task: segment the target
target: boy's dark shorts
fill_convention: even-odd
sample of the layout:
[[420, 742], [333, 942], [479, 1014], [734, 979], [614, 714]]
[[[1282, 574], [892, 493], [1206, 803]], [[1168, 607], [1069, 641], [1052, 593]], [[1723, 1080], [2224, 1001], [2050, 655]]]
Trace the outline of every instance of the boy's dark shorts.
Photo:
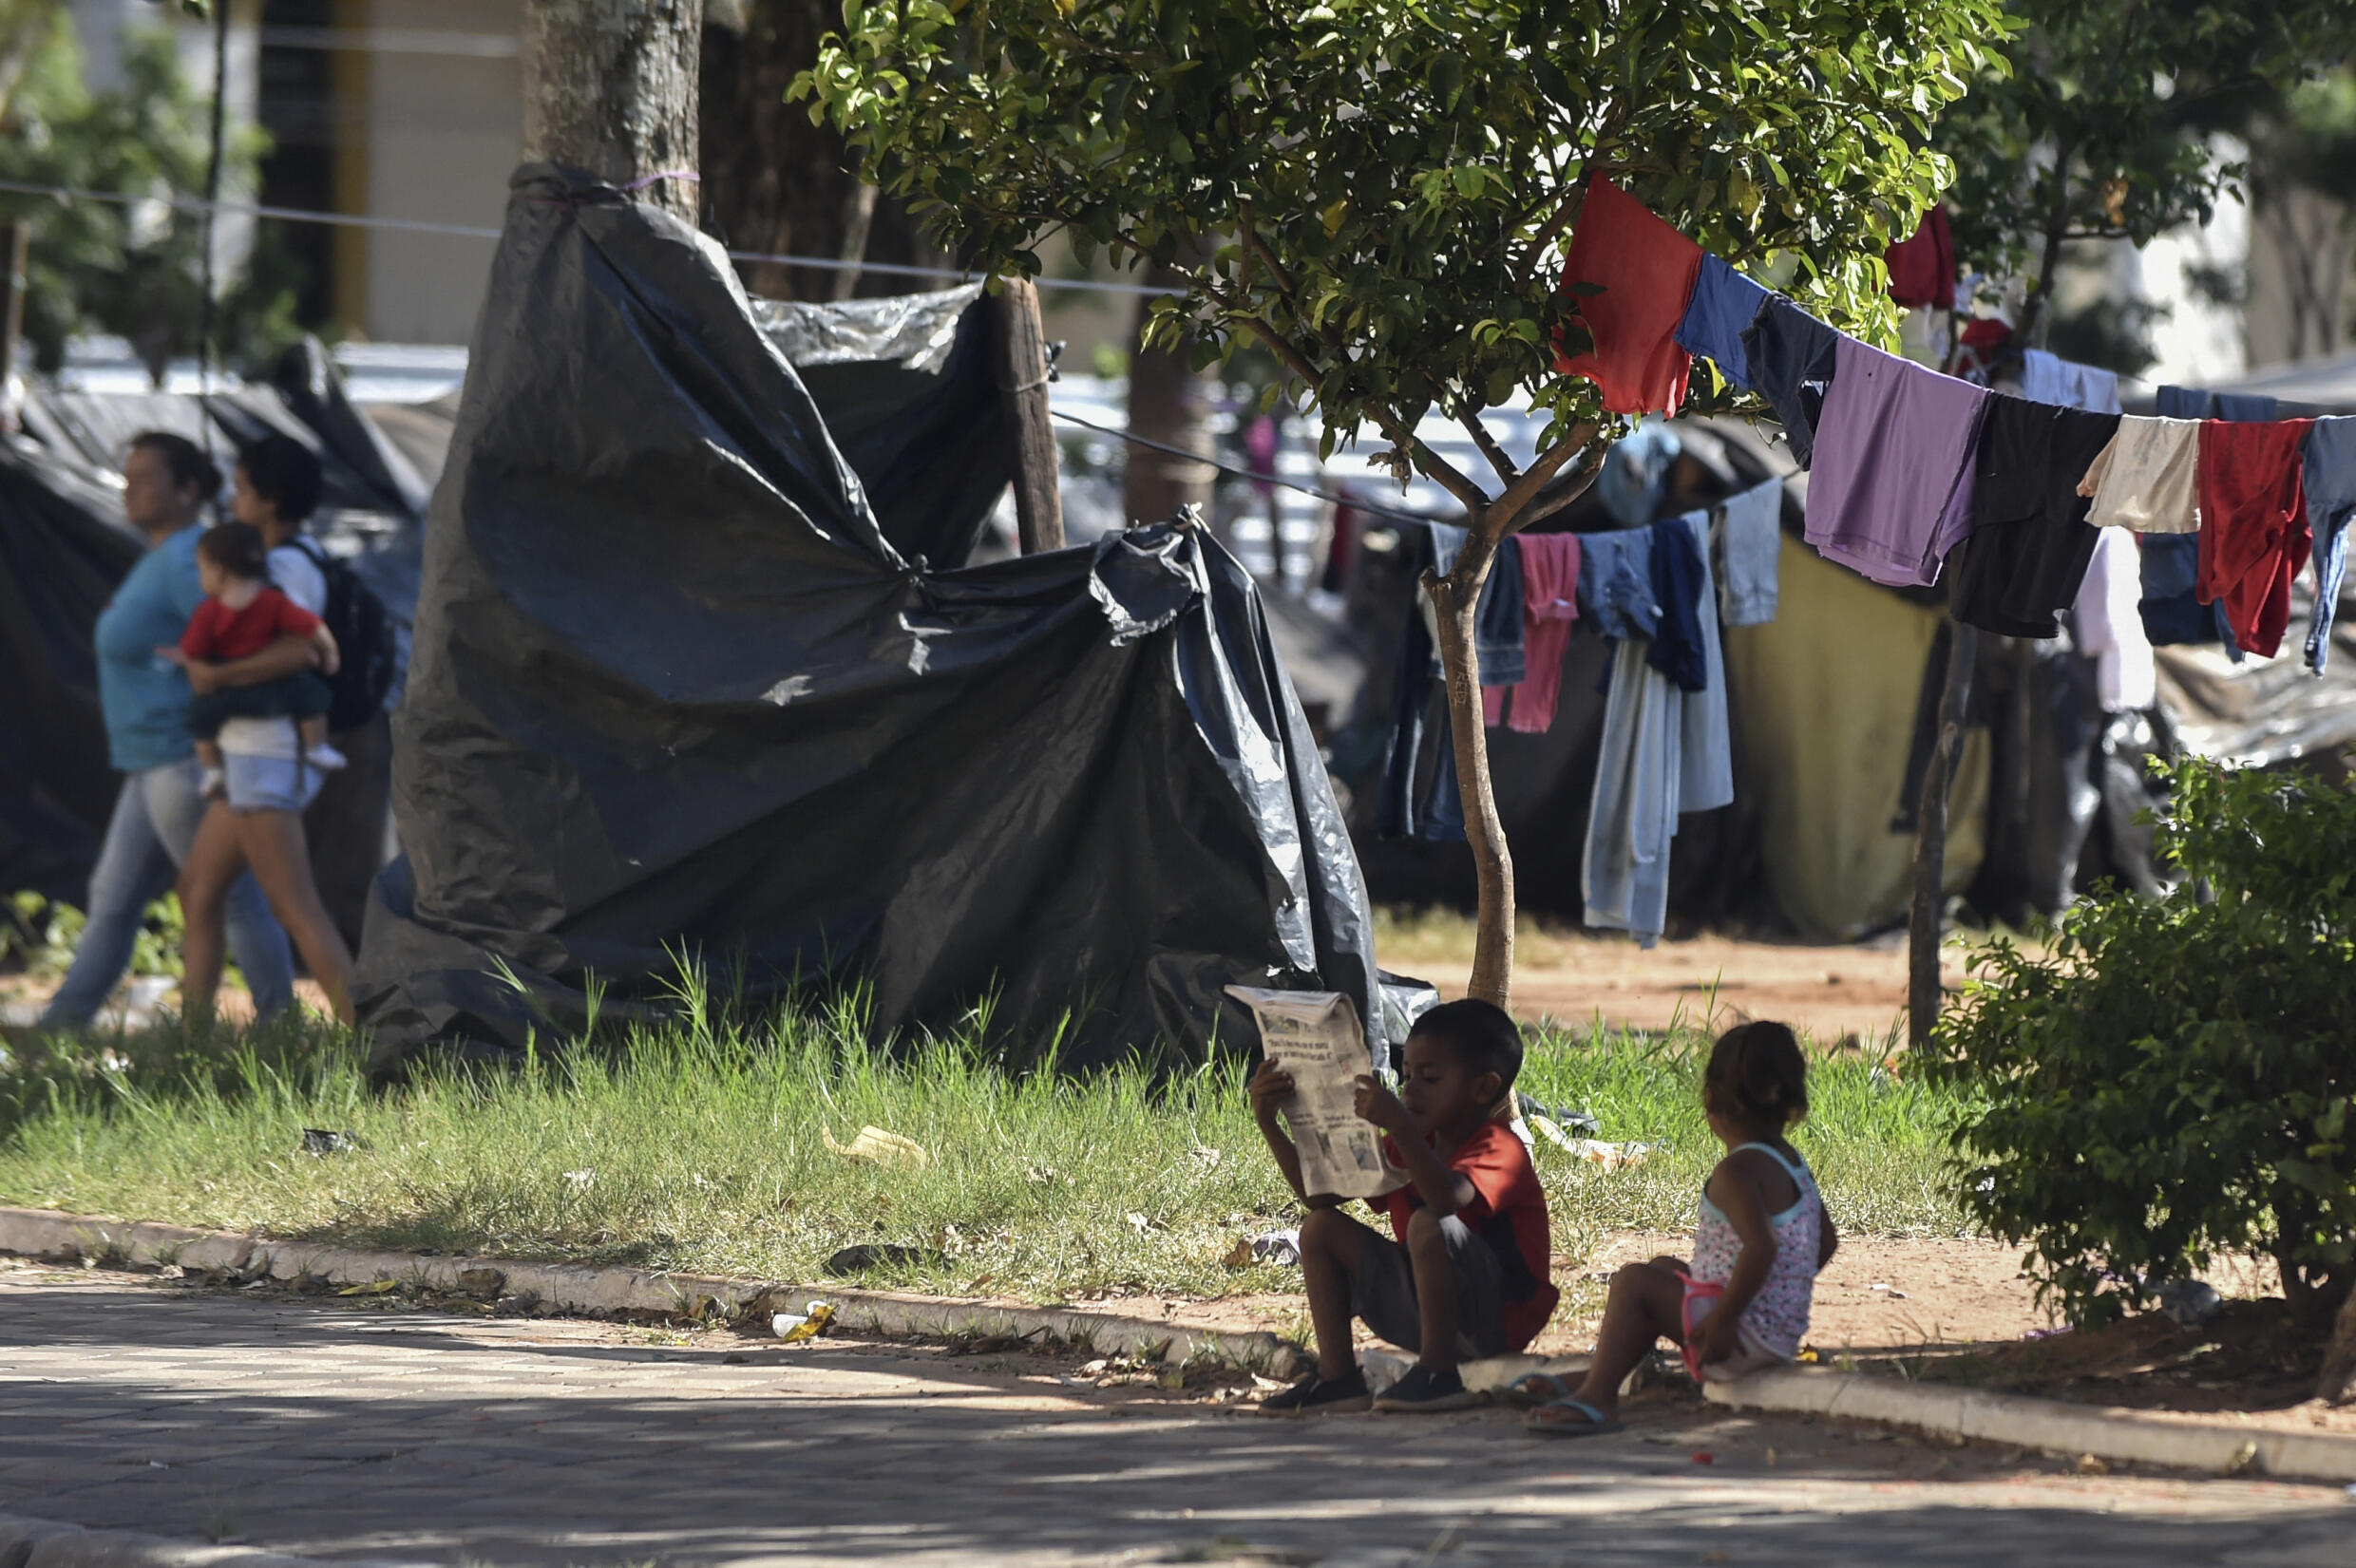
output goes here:
[[221, 688], [211, 693], [191, 696], [187, 722], [192, 735], [198, 740], [212, 741], [228, 719], [284, 717], [299, 720], [327, 715], [332, 704], [332, 690], [327, 679], [314, 671], [303, 671], [278, 680], [241, 687]]
[[[1352, 1312], [1383, 1340], [1405, 1351], [1421, 1350], [1420, 1315], [1410, 1253], [1404, 1245], [1373, 1229], [1364, 1228], [1358, 1269], [1352, 1275]], [[1499, 1355], [1506, 1350], [1501, 1315], [1503, 1277], [1500, 1262], [1491, 1245], [1456, 1217], [1439, 1219], [1456, 1283], [1458, 1356], [1467, 1360]]]

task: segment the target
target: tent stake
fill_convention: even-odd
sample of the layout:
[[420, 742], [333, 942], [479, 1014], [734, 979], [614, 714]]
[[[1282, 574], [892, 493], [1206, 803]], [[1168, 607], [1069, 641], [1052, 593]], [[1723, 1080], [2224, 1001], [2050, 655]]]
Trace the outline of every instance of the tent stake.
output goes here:
[[1964, 724], [1976, 658], [1976, 629], [1958, 621], [1951, 624], [1936, 742], [1923, 777], [1913, 858], [1910, 935], [1909, 1044], [1918, 1049], [1928, 1044], [1941, 1007], [1940, 952], [1944, 892], [1945, 853], [1951, 783], [1962, 744]]

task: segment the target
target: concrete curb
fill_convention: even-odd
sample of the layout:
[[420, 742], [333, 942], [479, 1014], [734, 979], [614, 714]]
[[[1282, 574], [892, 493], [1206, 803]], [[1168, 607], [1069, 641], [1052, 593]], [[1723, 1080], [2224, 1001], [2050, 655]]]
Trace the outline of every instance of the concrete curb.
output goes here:
[[2006, 1444], [2063, 1456], [2092, 1455], [2101, 1459], [2200, 1470], [2344, 1483], [2356, 1482], [2356, 1438], [2153, 1419], [2115, 1408], [2089, 1407], [2053, 1400], [1917, 1383], [1866, 1373], [1789, 1368], [1759, 1371], [1734, 1382], [1704, 1384], [1707, 1400], [1735, 1407], [1863, 1419], [1913, 1428], [1936, 1436]]
[[498, 1275], [488, 1292], [542, 1302], [567, 1313], [640, 1313], [702, 1317], [715, 1305], [731, 1317], [772, 1310], [801, 1311], [807, 1298], [832, 1302], [838, 1325], [887, 1335], [965, 1337], [1048, 1335], [1091, 1344], [1096, 1351], [1179, 1363], [1202, 1357], [1282, 1376], [1302, 1354], [1298, 1347], [1270, 1333], [1193, 1329], [1109, 1313], [1032, 1308], [825, 1285], [802, 1286], [738, 1278], [643, 1271], [621, 1265], [533, 1262], [495, 1257], [367, 1251], [154, 1223], [98, 1219], [55, 1211], [0, 1208], [0, 1251], [45, 1258], [115, 1257], [252, 1279], [315, 1279], [345, 1287], [387, 1281], [456, 1294], [485, 1294], [484, 1271]]
[[[0, 1513], [0, 1568], [320, 1568], [316, 1560], [245, 1547], [183, 1542], [128, 1531], [86, 1530], [78, 1525]], [[349, 1568], [407, 1568], [382, 1559], [345, 1566]]]

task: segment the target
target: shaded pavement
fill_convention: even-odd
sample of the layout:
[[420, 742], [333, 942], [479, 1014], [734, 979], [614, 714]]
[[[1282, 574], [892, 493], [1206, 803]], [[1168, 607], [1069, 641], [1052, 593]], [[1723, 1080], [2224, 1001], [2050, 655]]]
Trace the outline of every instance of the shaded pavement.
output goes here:
[[1570, 1444], [1530, 1439], [1501, 1411], [1272, 1424], [1189, 1393], [1094, 1389], [1070, 1380], [1074, 1362], [829, 1340], [800, 1348], [592, 1323], [469, 1317], [205, 1288], [0, 1261], [0, 1511], [301, 1553], [495, 1564], [1259, 1561], [1302, 1564], [1658, 1563], [2356, 1564], [2356, 1499], [2334, 1487], [2152, 1474], [2079, 1477], [2060, 1462], [1981, 1447], [1948, 1449], [1841, 1424], [1744, 1418], [1665, 1399], [1631, 1406], [1628, 1433]]

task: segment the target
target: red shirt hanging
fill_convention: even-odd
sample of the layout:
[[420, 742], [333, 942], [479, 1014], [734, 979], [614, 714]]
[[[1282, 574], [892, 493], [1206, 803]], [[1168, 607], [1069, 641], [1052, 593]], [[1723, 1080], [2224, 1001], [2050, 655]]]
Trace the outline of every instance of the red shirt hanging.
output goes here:
[[1885, 254], [1891, 298], [1902, 307], [1927, 306], [1950, 311], [1956, 302], [1956, 259], [1950, 229], [1942, 205], [1934, 204], [1928, 210], [1913, 236], [1890, 246]]
[[1688, 307], [1702, 257], [1701, 249], [1600, 175], [1590, 183], [1567, 256], [1562, 286], [1589, 282], [1605, 292], [1572, 296], [1571, 307], [1593, 337], [1593, 349], [1569, 358], [1557, 351], [1556, 369], [1595, 381], [1606, 408], [1617, 413], [1675, 412], [1684, 397], [1692, 359], [1674, 335]]
[[2202, 603], [2223, 600], [2228, 624], [2240, 647], [2265, 657], [2277, 653], [2287, 622], [2291, 582], [2310, 553], [2311, 536], [2303, 498], [2301, 452], [2312, 420], [2241, 423], [2206, 419], [2200, 425], [2197, 482], [2201, 523], [2198, 538], [2197, 596]]

